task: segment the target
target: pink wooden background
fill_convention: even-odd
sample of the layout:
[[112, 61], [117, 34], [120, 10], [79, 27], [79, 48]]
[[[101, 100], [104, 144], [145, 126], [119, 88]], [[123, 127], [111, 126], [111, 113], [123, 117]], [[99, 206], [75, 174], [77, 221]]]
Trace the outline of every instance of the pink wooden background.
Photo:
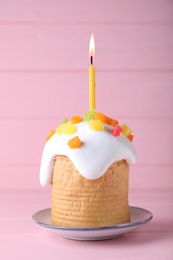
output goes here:
[[41, 156], [46, 136], [51, 128], [56, 128], [62, 118], [77, 114], [81, 114], [88, 109], [88, 50], [90, 34], [94, 33], [96, 45], [96, 55], [95, 59], [97, 90], [97, 110], [116, 118], [122, 123], [126, 123], [132, 128], [135, 135], [134, 145], [138, 154], [139, 160], [136, 166], [131, 167], [130, 182], [131, 189], [173, 189], [173, 183], [173, 1], [169, 0], [72, 0], [55, 1], [51, 0], [6, 0], [0, 2], [0, 173], [1, 177], [0, 186], [1, 191], [15, 190], [38, 191], [46, 193], [39, 183], [39, 169]]

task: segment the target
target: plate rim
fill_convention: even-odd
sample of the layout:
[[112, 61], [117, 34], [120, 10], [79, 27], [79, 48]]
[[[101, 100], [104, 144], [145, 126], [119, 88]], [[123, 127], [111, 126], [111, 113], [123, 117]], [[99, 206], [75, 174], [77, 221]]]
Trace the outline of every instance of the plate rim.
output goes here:
[[141, 219], [140, 220], [126, 223], [112, 225], [104, 226], [100, 226], [82, 227], [75, 227], [61, 226], [57, 226], [52, 224], [44, 223], [40, 221], [37, 219], [37, 215], [43, 212], [47, 211], [51, 211], [51, 208], [47, 208], [40, 210], [36, 212], [32, 215], [32, 220], [37, 224], [43, 227], [55, 230], [68, 231], [73, 231], [77, 232], [86, 231], [93, 231], [106, 230], [119, 229], [126, 228], [134, 226], [139, 226], [144, 225], [144, 224], [149, 222], [153, 217], [153, 215], [149, 210], [139, 207], [133, 206], [129, 206], [129, 209], [132, 210], [139, 210], [146, 211], [144, 212], [150, 215], [147, 218]]

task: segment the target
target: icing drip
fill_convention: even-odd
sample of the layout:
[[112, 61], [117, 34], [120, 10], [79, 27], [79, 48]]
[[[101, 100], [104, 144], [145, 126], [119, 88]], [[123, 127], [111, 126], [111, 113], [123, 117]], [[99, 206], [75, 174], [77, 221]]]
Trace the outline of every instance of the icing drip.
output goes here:
[[[88, 179], [96, 179], [102, 176], [113, 162], [125, 159], [128, 164], [135, 164], [137, 160], [136, 153], [131, 142], [122, 134], [116, 137], [111, 134], [112, 127], [104, 123], [104, 131], [95, 131], [90, 129], [87, 122], [80, 122], [82, 123], [75, 124], [76, 128], [76, 132], [70, 135], [60, 134], [59, 136], [56, 132], [45, 145], [42, 156], [40, 171], [40, 182], [42, 186], [46, 186], [51, 183], [53, 166], [54, 162], [54, 157], [57, 155], [65, 155], [70, 158], [72, 162], [82, 176]], [[75, 136], [79, 137], [82, 143], [81, 147], [77, 149], [70, 149], [68, 145], [68, 141]]]

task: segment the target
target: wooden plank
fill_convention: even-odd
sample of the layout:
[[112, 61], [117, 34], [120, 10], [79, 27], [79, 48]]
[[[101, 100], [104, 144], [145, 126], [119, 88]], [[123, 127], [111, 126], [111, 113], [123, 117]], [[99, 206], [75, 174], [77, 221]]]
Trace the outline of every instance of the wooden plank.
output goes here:
[[158, 165], [152, 166], [146, 166], [142, 165], [141, 167], [138, 163], [134, 166], [131, 166], [130, 169], [129, 184], [130, 188], [130, 192], [132, 192], [135, 190], [141, 190], [145, 189], [149, 191], [156, 190], [165, 190], [169, 191], [173, 190], [173, 166], [165, 165], [161, 166], [158, 162]]
[[173, 24], [145, 24], [135, 24], [131, 25], [127, 24], [110, 24], [109, 26], [106, 24], [101, 25], [95, 24], [92, 27], [88, 24], [80, 24], [76, 25], [66, 24], [47, 24], [1, 25], [0, 30], [1, 39], [0, 44], [0, 71], [17, 70], [21, 71], [30, 70], [61, 70], [65, 71], [70, 70], [75, 70], [79, 71], [87, 69], [89, 64], [88, 51], [90, 33], [94, 31], [96, 44], [96, 52], [95, 65], [97, 69], [106, 70], [173, 70], [173, 33], [172, 35]]
[[71, 1], [69, 0], [57, 1], [29, 0], [31, 1], [23, 0], [17, 0], [13, 1], [8, 0], [0, 2], [0, 22], [11, 21], [21, 22], [30, 21], [52, 21], [65, 22], [69, 21], [74, 22], [123, 22], [129, 22], [144, 21], [148, 22], [163, 21], [172, 21], [172, 17], [173, 7], [172, 1], [154, 0], [147, 0], [143, 1], [135, 0], [127, 1], [129, 0], [102, 0], [98, 2], [98, 0], [87, 0], [89, 1], [81, 0], [75, 0]]
[[[0, 134], [1, 138], [0, 155], [0, 165], [4, 166], [11, 165], [34, 165], [40, 163], [42, 153], [45, 142], [45, 138], [49, 132], [51, 128], [55, 128], [59, 125], [59, 119], [45, 120], [38, 119], [32, 120], [0, 120]], [[139, 158], [138, 163], [140, 165], [159, 165], [163, 166], [168, 165], [168, 166], [173, 164], [172, 156], [173, 152], [173, 139], [171, 138], [173, 129], [173, 125], [171, 120], [166, 120], [136, 119], [129, 119], [125, 120], [121, 119], [120, 122], [125, 123], [131, 127], [135, 136], [133, 143], [136, 150]]]
[[[75, 114], [82, 114], [89, 109], [88, 98], [88, 71], [81, 73], [62, 73], [0, 73], [0, 118], [4, 119], [35, 118], [60, 118], [69, 117]], [[96, 72], [96, 79], [97, 84], [96, 89], [96, 109], [105, 113], [111, 116], [129, 118], [173, 118], [173, 73], [152, 73], [106, 72]]]
[[14, 190], [25, 190], [27, 191], [28, 189], [32, 190], [43, 191], [43, 187], [40, 185], [39, 178], [39, 165], [27, 165], [23, 166], [21, 160], [21, 166], [20, 164], [16, 166], [17, 165], [9, 166], [10, 165], [5, 166], [1, 166], [1, 176], [2, 180], [0, 186], [0, 188], [1, 192], [7, 190], [5, 191]]
[[136, 149], [139, 159], [138, 163], [142, 165], [146, 164], [155, 165], [165, 166], [168, 165], [172, 165], [173, 161], [173, 141], [171, 137], [173, 129], [173, 124], [172, 120], [163, 120], [157, 119], [159, 120], [149, 119], [140, 119], [138, 120], [134, 120], [131, 122], [127, 120], [126, 122], [131, 126], [135, 134], [134, 145]]

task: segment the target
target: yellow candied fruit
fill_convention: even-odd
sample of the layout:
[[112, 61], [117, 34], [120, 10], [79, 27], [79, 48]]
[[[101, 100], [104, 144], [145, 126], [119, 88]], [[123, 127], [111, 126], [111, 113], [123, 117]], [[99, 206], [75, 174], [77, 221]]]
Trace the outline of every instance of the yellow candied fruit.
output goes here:
[[65, 124], [61, 124], [56, 130], [56, 133], [59, 135], [63, 133], [63, 130], [65, 126]]
[[51, 129], [51, 130], [47, 137], [46, 138], [46, 142], [55, 134], [55, 130], [53, 129]]
[[78, 115], [74, 116], [71, 117], [71, 121], [74, 125], [75, 124], [82, 122], [84, 120]]
[[104, 130], [104, 126], [102, 122], [99, 120], [93, 120], [93, 119], [89, 121], [88, 124], [91, 130], [96, 130], [100, 131]]
[[95, 112], [94, 115], [94, 119], [96, 120], [100, 120], [103, 124], [105, 121], [105, 115], [104, 114], [99, 112]]
[[56, 130], [56, 132], [58, 135], [63, 134], [69, 135], [74, 133], [75, 131], [76, 133], [76, 126], [69, 121], [65, 124], [63, 124], [59, 126]]
[[63, 133], [67, 135], [68, 135], [72, 134], [76, 132], [76, 126], [70, 122], [69, 122], [65, 124], [63, 128]]
[[129, 136], [132, 131], [127, 125], [123, 124], [122, 125], [122, 134], [127, 137], [128, 136]]
[[75, 148], [79, 148], [81, 144], [81, 142], [78, 136], [77, 136], [73, 138], [68, 141], [68, 145], [71, 149]]

